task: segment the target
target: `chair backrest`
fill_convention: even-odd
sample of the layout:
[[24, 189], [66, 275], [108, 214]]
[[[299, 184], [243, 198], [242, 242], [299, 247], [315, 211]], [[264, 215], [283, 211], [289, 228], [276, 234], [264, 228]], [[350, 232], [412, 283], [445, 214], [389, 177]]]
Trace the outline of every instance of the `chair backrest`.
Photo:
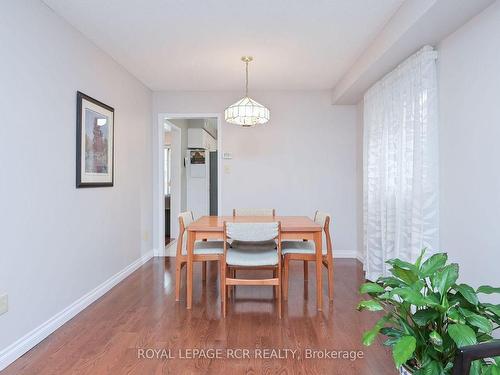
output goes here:
[[466, 346], [462, 347], [457, 350], [457, 354], [455, 358], [452, 375], [468, 375], [470, 372], [471, 365], [473, 361], [480, 359], [490, 358], [494, 358], [500, 356], [500, 341], [492, 341], [494, 342], [483, 343], [470, 346]]
[[280, 234], [280, 222], [254, 223], [240, 223], [224, 222], [224, 233], [226, 238], [241, 241], [252, 242], [267, 241], [279, 238]]
[[321, 212], [319, 210], [315, 212], [314, 218], [314, 222], [320, 225], [324, 229], [325, 235], [326, 244], [328, 253], [331, 253], [332, 249], [332, 244], [329, 227], [331, 219], [331, 215], [327, 213]]
[[261, 208], [240, 208], [236, 209], [233, 209], [233, 216], [269, 216], [274, 217], [275, 215], [275, 209]]
[[183, 251], [182, 250], [186, 248], [187, 240], [187, 233], [186, 229], [194, 220], [194, 216], [192, 211], [185, 211], [187, 212], [182, 212], [178, 215], [179, 223], [179, 235], [177, 245], [177, 256], [181, 255]]

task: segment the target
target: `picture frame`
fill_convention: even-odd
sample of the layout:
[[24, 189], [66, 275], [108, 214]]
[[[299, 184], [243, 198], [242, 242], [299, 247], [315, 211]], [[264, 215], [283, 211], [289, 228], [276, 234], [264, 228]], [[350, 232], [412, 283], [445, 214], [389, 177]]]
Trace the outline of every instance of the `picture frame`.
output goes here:
[[112, 187], [114, 184], [114, 108], [99, 101], [77, 90], [76, 143], [76, 188], [99, 187]]

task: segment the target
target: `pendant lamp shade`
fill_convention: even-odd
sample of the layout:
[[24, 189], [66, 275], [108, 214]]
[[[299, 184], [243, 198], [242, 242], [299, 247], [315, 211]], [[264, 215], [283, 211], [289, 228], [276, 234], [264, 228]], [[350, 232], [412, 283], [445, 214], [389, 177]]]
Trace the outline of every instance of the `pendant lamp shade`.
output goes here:
[[246, 90], [245, 97], [225, 109], [225, 120], [229, 123], [245, 127], [250, 127], [268, 122], [270, 118], [270, 111], [266, 107], [252, 99], [248, 95], [248, 63], [254, 59], [249, 56], [242, 57], [242, 61], [246, 63]]

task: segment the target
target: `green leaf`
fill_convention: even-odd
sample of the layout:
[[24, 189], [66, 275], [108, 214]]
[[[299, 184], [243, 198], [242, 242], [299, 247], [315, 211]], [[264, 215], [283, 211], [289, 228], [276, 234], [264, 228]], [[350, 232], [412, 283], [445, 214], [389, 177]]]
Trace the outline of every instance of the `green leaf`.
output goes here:
[[385, 327], [380, 330], [380, 333], [384, 335], [390, 337], [394, 337], [399, 338], [404, 334], [401, 331], [392, 327]]
[[395, 345], [394, 344], [399, 340], [399, 337], [391, 337], [387, 339], [383, 344], [385, 346], [391, 347]]
[[463, 316], [459, 311], [459, 310], [455, 308], [451, 308], [448, 312], [448, 319], [453, 322], [456, 323], [465, 324], [466, 322], [465, 318]]
[[423, 289], [425, 285], [425, 281], [423, 280], [417, 280], [416, 282], [411, 285], [410, 284], [410, 288], [414, 290], [419, 292]]
[[499, 317], [500, 317], [500, 305], [487, 304], [483, 304], [484, 308], [488, 311]]
[[418, 276], [412, 271], [403, 269], [399, 267], [395, 266], [393, 266], [390, 270], [391, 273], [406, 283], [407, 285], [411, 285], [418, 280]]
[[448, 326], [448, 333], [452, 339], [459, 348], [464, 346], [473, 345], [477, 344], [477, 341], [475, 333], [469, 326], [462, 324], [452, 324]]
[[374, 283], [366, 283], [361, 286], [359, 292], [361, 293], [359, 294], [374, 293], [382, 293], [386, 290], [383, 287], [378, 284]]
[[408, 262], [395, 258], [397, 259], [393, 259], [386, 261], [386, 263], [391, 265], [402, 269], [411, 271], [415, 273], [417, 272], [417, 270], [416, 266]]
[[436, 346], [442, 346], [443, 342], [443, 340], [442, 338], [437, 331], [433, 331], [429, 334], [429, 338], [432, 344]]
[[392, 277], [379, 277], [381, 278], [377, 279], [377, 283], [382, 283], [385, 285], [383, 286], [398, 287], [403, 286], [406, 284], [397, 278], [390, 276]]
[[464, 284], [461, 284], [456, 286], [457, 291], [470, 303], [476, 306], [477, 306], [478, 302], [478, 298], [476, 293], [473, 288], [468, 285]]
[[428, 248], [423, 248], [425, 249], [422, 249], [420, 254], [415, 263], [415, 266], [418, 271], [420, 269], [423, 258], [424, 255], [427, 249]]
[[417, 325], [421, 326], [421, 327], [425, 326], [431, 321], [435, 320], [439, 317], [439, 313], [437, 311], [429, 309], [425, 309], [423, 310], [419, 310], [413, 315], [413, 319]]
[[362, 310], [375, 311], [382, 311], [383, 309], [382, 305], [378, 302], [374, 300], [364, 300], [359, 303], [357, 308], [360, 312]]
[[393, 347], [392, 353], [393, 357], [397, 369], [398, 368], [412, 358], [416, 347], [416, 341], [415, 337], [411, 336], [403, 336], [397, 341]]
[[372, 345], [376, 337], [387, 322], [389, 320], [389, 316], [385, 316], [380, 319], [377, 322], [372, 329], [367, 331], [363, 334], [362, 341], [363, 345], [368, 346]]
[[477, 314], [473, 314], [465, 318], [470, 325], [479, 328], [479, 331], [489, 334], [492, 331], [493, 327], [491, 321], [485, 317], [482, 316]]
[[413, 289], [409, 287], [404, 287], [402, 288], [396, 288], [391, 291], [391, 295], [399, 295], [404, 301], [416, 306], [426, 306], [430, 301], [423, 296], [420, 292]]
[[421, 370], [418, 374], [425, 375], [437, 375], [442, 374], [442, 366], [437, 361], [433, 360], [432, 360], [426, 364]]
[[491, 371], [491, 375], [500, 375], [500, 365], [494, 365], [490, 366]]
[[477, 290], [477, 293], [490, 294], [496, 293], [500, 293], [500, 288], [498, 287], [492, 287], [488, 285], [482, 285], [484, 286], [480, 286]]
[[480, 343], [489, 342], [493, 340], [493, 337], [491, 335], [484, 333], [480, 333], [476, 336], [478, 343]]
[[472, 375], [481, 375], [481, 362], [476, 360], [471, 363], [471, 366], [469, 374]]
[[461, 307], [458, 308], [458, 309], [461, 314], [466, 318], [471, 316], [475, 313], [465, 308]]
[[453, 263], [446, 266], [434, 274], [433, 284], [437, 289], [441, 296], [445, 295], [452, 285], [454, 285], [458, 278], [458, 274], [459, 270], [458, 264]]
[[428, 277], [434, 274], [436, 271], [445, 266], [448, 258], [446, 253], [438, 253], [433, 255], [423, 263], [420, 269], [420, 274], [422, 278]]

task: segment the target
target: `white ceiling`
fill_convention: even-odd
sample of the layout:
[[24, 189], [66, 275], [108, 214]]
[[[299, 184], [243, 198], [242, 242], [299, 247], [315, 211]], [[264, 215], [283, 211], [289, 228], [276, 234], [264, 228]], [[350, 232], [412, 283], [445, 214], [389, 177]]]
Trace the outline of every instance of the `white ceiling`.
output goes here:
[[149, 87], [154, 90], [242, 90], [244, 83], [244, 65], [240, 60], [241, 55], [253, 55], [255, 60], [250, 66], [250, 90], [283, 89], [331, 89], [380, 31], [404, 0], [84, 0], [42, 0]]

